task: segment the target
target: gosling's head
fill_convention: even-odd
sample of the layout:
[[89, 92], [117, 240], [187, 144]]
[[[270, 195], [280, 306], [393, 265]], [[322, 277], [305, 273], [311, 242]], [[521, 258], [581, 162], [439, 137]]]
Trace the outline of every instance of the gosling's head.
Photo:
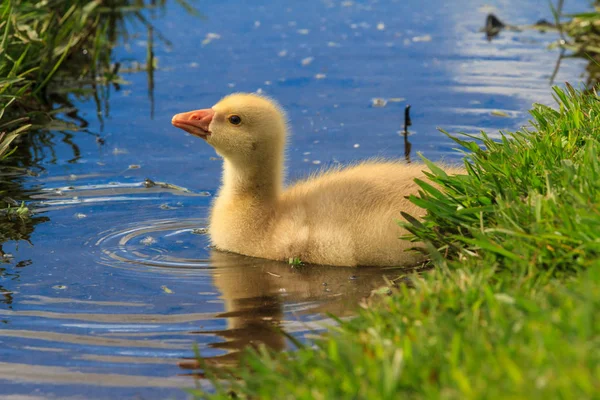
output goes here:
[[258, 94], [239, 93], [230, 95], [224, 98], [211, 108], [198, 110], [177, 114], [172, 119], [173, 125], [205, 140], [214, 147], [218, 154], [231, 161], [248, 163], [265, 161], [269, 159], [278, 159], [282, 157], [286, 136], [286, 117], [280, 106], [274, 101]]

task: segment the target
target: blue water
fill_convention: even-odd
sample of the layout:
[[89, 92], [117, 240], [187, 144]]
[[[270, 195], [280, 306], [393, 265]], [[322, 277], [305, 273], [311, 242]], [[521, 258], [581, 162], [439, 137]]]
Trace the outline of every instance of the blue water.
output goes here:
[[[288, 112], [293, 132], [288, 152], [288, 170], [291, 181], [322, 167], [369, 157], [404, 157], [404, 142], [401, 133], [405, 105], [412, 105], [411, 160], [418, 160], [418, 151], [433, 160], [458, 160], [453, 144], [436, 128], [473, 133], [515, 129], [527, 123], [527, 111], [533, 102], [552, 104], [549, 80], [559, 53], [546, 48], [558, 35], [533, 31], [503, 32], [491, 43], [479, 32], [489, 11], [512, 24], [528, 24], [552, 16], [546, 2], [512, 0], [481, 2], [461, 0], [452, 1], [309, 1], [290, 5], [270, 0], [258, 4], [240, 1], [205, 1], [198, 4], [206, 19], [195, 18], [173, 3], [151, 21], [173, 44], [157, 42], [154, 105], [149, 98], [146, 73], [124, 73], [128, 84], [110, 92], [108, 117], [98, 118], [94, 101], [78, 101], [79, 114], [90, 122], [89, 131], [100, 135], [106, 143], [100, 145], [94, 135], [79, 133], [73, 138], [82, 155], [75, 163], [73, 150], [57, 131], [53, 144], [55, 159], [47, 151], [39, 176], [22, 178], [33, 195], [29, 205], [49, 220], [37, 225], [29, 241], [4, 243], [3, 250], [10, 255], [1, 266], [0, 284], [6, 292], [0, 308], [0, 397], [21, 398], [186, 398], [181, 388], [194, 386], [194, 382], [178, 364], [193, 356], [193, 344], [213, 363], [234, 364], [239, 350], [250, 344], [265, 343], [277, 351], [291, 348], [271, 327], [277, 325], [301, 339], [331, 322], [325, 312], [351, 316], [361, 299], [384, 282], [382, 275], [394, 275], [394, 270], [330, 268], [293, 268], [289, 265], [212, 252], [202, 230], [211, 200], [219, 184], [221, 163], [207, 144], [172, 127], [169, 121], [174, 113], [212, 106], [222, 96], [235, 91], [261, 91], [278, 99]], [[146, 33], [141, 33], [116, 50], [115, 60], [145, 60]], [[555, 81], [578, 83], [585, 65], [581, 60], [564, 61]], [[570, 11], [587, 10], [587, 0], [569, 2]], [[145, 178], [177, 186], [144, 186]]]

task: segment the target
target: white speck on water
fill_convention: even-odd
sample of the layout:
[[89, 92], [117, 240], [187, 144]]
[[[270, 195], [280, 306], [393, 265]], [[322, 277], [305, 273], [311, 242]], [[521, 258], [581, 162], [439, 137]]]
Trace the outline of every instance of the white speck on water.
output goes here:
[[298, 29], [297, 32], [298, 34], [305, 35], [309, 34], [310, 30], [308, 29]]
[[315, 78], [318, 79], [322, 79], [326, 78], [326, 74], [320, 73], [319, 73], [315, 75]]
[[254, 23], [254, 27], [257, 28], [261, 26], [261, 22], [259, 21], [255, 21]]
[[307, 66], [313, 62], [314, 58], [315, 57], [307, 57], [303, 59], [302, 60], [301, 62], [302, 66]]
[[128, 153], [128, 150], [120, 148], [114, 148], [112, 152], [114, 156], [115, 155], [126, 154]]
[[214, 40], [222, 38], [221, 37], [221, 35], [214, 33], [209, 32], [209, 33], [206, 34], [205, 38], [202, 42], [202, 46], [208, 45], [210, 43]]
[[355, 148], [359, 148], [360, 146], [360, 144], [354, 144], [353, 147]]
[[383, 22], [379, 22], [377, 25], [377, 30], [381, 31], [385, 30], [385, 24]]
[[87, 217], [87, 215], [83, 213], [77, 213], [73, 216], [77, 219], [83, 219]]
[[432, 36], [428, 34], [425, 35], [412, 37], [412, 41], [415, 42], [429, 42], [432, 40]]
[[228, 83], [228, 87], [233, 88], [237, 85], [234, 83]]
[[313, 140], [313, 144], [317, 144], [321, 142], [319, 140], [315, 140], [314, 142]]
[[272, 82], [268, 80], [263, 83], [268, 86], [272, 84]]
[[340, 44], [336, 42], [331, 41], [327, 43], [328, 47], [338, 47], [342, 46]]
[[372, 106], [375, 107], [385, 107], [387, 103], [387, 100], [382, 98], [373, 98], [372, 101]]
[[319, 160], [314, 160], [313, 159], [312, 164], [318, 165], [321, 164], [321, 161]]
[[303, 162], [309, 162], [311, 161], [307, 158], [305, 158], [304, 157]]
[[140, 243], [147, 246], [151, 245], [156, 243], [157, 241], [156, 239], [150, 236], [148, 236], [140, 240]]
[[310, 152], [304, 152], [303, 155], [309, 155], [312, 153]]
[[495, 7], [490, 5], [483, 5], [477, 9], [478, 12], [483, 13], [489, 14], [490, 13], [497, 13], [498, 11], [499, 10]]
[[189, 67], [193, 68], [197, 68], [199, 65], [199, 64], [195, 62], [191, 62], [190, 64], [189, 62]]
[[132, 164], [128, 166], [128, 169], [140, 169], [141, 167], [141, 166], [136, 164]]
[[69, 180], [75, 180], [77, 179], [77, 175], [73, 174], [72, 174], [70, 175], [69, 176]]
[[390, 98], [386, 100], [389, 102], [402, 102], [406, 100], [405, 98], [397, 97], [395, 98]]
[[503, 111], [497, 110], [492, 110], [490, 113], [490, 115], [498, 117], [509, 117], [511, 116], [507, 113]]
[[285, 57], [287, 54], [288, 53], [287, 50], [282, 50], [278, 52], [278, 56], [281, 57]]
[[258, 88], [256, 91], [257, 94], [262, 94], [263, 92], [262, 88]]

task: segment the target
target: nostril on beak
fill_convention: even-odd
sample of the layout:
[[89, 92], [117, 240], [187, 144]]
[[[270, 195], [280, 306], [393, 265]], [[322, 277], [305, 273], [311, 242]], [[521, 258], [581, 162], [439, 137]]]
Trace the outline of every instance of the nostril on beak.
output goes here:
[[188, 125], [194, 126], [201, 129], [206, 132], [208, 132], [208, 128], [211, 123], [213, 117], [215, 113], [212, 109], [204, 109], [202, 110], [196, 110], [178, 114], [173, 117], [173, 124]]

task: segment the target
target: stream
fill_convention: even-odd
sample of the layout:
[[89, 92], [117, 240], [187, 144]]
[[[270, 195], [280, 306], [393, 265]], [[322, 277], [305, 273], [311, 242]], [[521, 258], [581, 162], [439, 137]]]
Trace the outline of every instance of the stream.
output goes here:
[[[122, 72], [126, 83], [110, 89], [104, 102], [72, 97], [81, 117], [90, 124], [80, 133], [50, 132], [27, 164], [0, 170], [0, 175], [20, 188], [9, 194], [19, 203], [23, 200], [35, 213], [32, 225], [23, 228], [26, 240], [3, 242], [0, 270], [0, 393], [2, 399], [172, 399], [188, 397], [182, 389], [197, 384], [191, 377], [195, 344], [203, 358], [217, 365], [235, 365], [242, 349], [262, 343], [279, 352], [295, 348], [275, 327], [304, 342], [335, 321], [329, 316], [351, 317], [366, 296], [403, 271], [394, 269], [297, 266], [212, 251], [205, 232], [208, 209], [220, 183], [221, 162], [209, 145], [171, 126], [171, 117], [178, 112], [210, 107], [224, 95], [237, 91], [260, 91], [277, 99], [287, 109], [292, 133], [287, 154], [289, 182], [319, 169], [374, 157], [419, 159], [419, 153], [434, 161], [458, 161], [461, 156], [453, 142], [436, 129], [477, 134], [483, 130], [498, 139], [500, 130], [514, 130], [526, 124], [531, 103], [553, 104], [550, 81], [559, 53], [547, 46], [558, 38], [557, 32], [504, 31], [490, 42], [480, 30], [489, 12], [514, 25], [531, 24], [542, 18], [553, 20], [547, 2], [503, 0], [485, 2], [432, 0], [426, 3], [417, 0], [363, 1], [311, 0], [301, 3], [225, 1], [208, 0], [196, 4], [206, 18], [192, 16], [174, 2], [150, 17], [155, 29], [172, 43], [156, 40], [154, 46], [157, 68], [150, 82], [145, 72]], [[142, 31], [115, 50], [115, 59], [129, 64], [146, 58], [147, 37]], [[584, 80], [585, 59], [564, 59], [554, 81], [576, 85]], [[410, 155], [403, 137], [404, 109], [411, 104]], [[587, 0], [568, 1], [566, 12], [589, 10]]]

